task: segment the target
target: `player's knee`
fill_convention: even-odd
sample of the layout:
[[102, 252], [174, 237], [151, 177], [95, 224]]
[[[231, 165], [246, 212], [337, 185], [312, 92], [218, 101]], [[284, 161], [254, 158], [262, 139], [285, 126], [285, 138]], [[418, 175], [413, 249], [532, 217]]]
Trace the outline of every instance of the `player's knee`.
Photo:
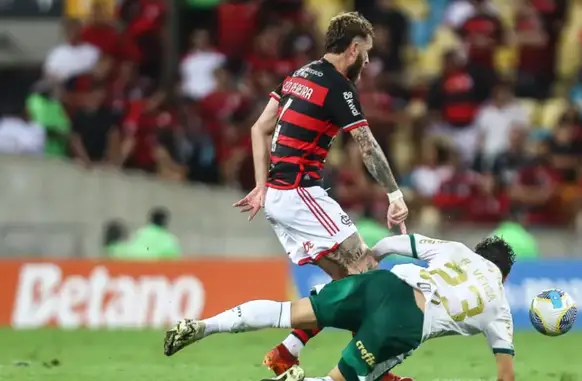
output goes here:
[[296, 301], [292, 302], [291, 307], [291, 325], [293, 328], [304, 329], [311, 329], [318, 328], [318, 322], [313, 307], [309, 298], [304, 298]]
[[[328, 378], [329, 377], [334, 381], [347, 381], [346, 378], [341, 372], [338, 367], [334, 367], [328, 374]], [[359, 380], [357, 377], [356, 380]]]
[[377, 258], [373, 255], [371, 251], [369, 251], [369, 252], [366, 256], [367, 266], [368, 264], [368, 270], [375, 270], [379, 268], [379, 262]]
[[359, 274], [373, 270], [378, 269], [379, 265], [378, 261], [369, 249], [357, 262], [352, 263], [348, 269], [350, 274]]

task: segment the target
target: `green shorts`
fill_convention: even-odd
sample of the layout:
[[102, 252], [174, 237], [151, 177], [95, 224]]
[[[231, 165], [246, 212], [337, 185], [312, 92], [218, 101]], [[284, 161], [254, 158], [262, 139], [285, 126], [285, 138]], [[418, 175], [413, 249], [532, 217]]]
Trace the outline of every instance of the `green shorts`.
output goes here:
[[309, 297], [320, 328], [331, 327], [349, 330], [356, 333], [342, 353], [339, 368], [347, 381], [358, 381], [360, 377], [368, 376], [377, 364], [390, 363], [417, 348], [421, 344], [424, 315], [416, 304], [413, 288], [388, 270], [377, 270], [358, 275], [354, 275], [328, 284], [317, 294]]

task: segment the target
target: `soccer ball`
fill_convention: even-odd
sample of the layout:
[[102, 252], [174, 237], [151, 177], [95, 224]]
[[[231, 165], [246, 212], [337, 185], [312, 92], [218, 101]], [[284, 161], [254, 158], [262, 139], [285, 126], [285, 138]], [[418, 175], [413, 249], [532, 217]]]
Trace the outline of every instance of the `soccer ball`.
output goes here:
[[548, 336], [559, 336], [569, 331], [574, 324], [577, 316], [577, 310], [576, 303], [569, 294], [562, 290], [558, 289], [549, 289], [543, 291], [533, 298], [530, 307], [529, 314], [531, 322], [535, 329], [541, 333]]

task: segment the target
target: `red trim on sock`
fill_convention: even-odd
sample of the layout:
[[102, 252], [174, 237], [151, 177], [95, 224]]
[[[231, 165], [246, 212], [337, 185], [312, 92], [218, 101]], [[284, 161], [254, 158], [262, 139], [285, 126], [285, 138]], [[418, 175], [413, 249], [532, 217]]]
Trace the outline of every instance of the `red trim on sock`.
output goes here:
[[298, 338], [304, 345], [309, 341], [311, 337], [309, 335], [306, 331], [298, 329], [296, 329], [291, 332], [291, 334], [292, 334]]
[[311, 330], [311, 338], [312, 338], [318, 334], [323, 330], [319, 328], [316, 328]]

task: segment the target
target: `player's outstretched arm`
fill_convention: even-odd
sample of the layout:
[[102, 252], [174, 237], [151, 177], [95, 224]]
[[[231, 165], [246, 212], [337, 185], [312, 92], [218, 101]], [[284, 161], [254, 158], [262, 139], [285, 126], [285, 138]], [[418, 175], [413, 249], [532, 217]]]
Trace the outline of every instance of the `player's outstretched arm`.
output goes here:
[[497, 366], [497, 381], [514, 381], [515, 377], [513, 363], [513, 355], [510, 354], [500, 353], [495, 354]]
[[370, 172], [378, 182], [379, 184], [383, 186], [387, 193], [399, 192], [399, 188], [391, 169], [391, 168], [383, 152], [377, 141], [374, 137], [369, 127], [366, 126], [351, 130], [350, 132], [355, 141], [358, 143], [363, 159], [365, 165]]
[[387, 218], [388, 226], [400, 225], [402, 234], [406, 232], [404, 222], [408, 214], [408, 210], [388, 162], [380, 146], [371, 132], [360, 103], [358, 94], [353, 84], [346, 80], [335, 85], [327, 99], [325, 106], [331, 117], [331, 121], [345, 132], [349, 132], [357, 143], [362, 154], [364, 164], [376, 180], [387, 192], [390, 202]]
[[257, 300], [247, 302], [207, 319], [201, 320], [185, 319], [181, 321], [174, 327], [167, 331], [164, 343], [164, 353], [169, 357], [183, 348], [208, 336], [219, 333], [235, 333], [252, 331], [270, 328], [284, 328], [313, 329], [318, 327], [317, 320], [310, 301], [307, 297], [293, 302], [278, 302], [267, 300]]
[[252, 147], [256, 186], [265, 186], [267, 178], [269, 165], [269, 149], [277, 118], [278, 108], [278, 101], [273, 98], [271, 98], [260, 116], [251, 129]]
[[241, 212], [250, 212], [248, 219], [250, 222], [264, 205], [266, 186], [269, 164], [269, 148], [277, 119], [278, 107], [278, 100], [272, 96], [267, 105], [258, 119], [251, 129], [252, 147], [256, 186], [247, 196], [232, 205], [239, 208]]
[[431, 238], [418, 234], [404, 234], [387, 237], [379, 241], [372, 249], [373, 254], [379, 261], [391, 254], [397, 254], [423, 260], [430, 261], [441, 252], [449, 252], [457, 249], [462, 244], [457, 242], [440, 240]]
[[387, 218], [388, 226], [396, 225], [400, 225], [401, 233], [406, 233], [406, 229], [404, 222], [408, 214], [408, 209], [403, 199], [403, 195], [399, 188], [387, 159], [377, 141], [368, 126], [363, 126], [349, 131], [357, 143], [362, 154], [363, 161], [368, 170], [387, 193], [390, 203]]
[[507, 299], [503, 296], [502, 303], [498, 309], [496, 319], [489, 323], [483, 332], [487, 340], [489, 346], [492, 350], [495, 356], [497, 367], [497, 381], [514, 381], [515, 377], [514, 375], [513, 360], [515, 353], [513, 341], [513, 320]]

